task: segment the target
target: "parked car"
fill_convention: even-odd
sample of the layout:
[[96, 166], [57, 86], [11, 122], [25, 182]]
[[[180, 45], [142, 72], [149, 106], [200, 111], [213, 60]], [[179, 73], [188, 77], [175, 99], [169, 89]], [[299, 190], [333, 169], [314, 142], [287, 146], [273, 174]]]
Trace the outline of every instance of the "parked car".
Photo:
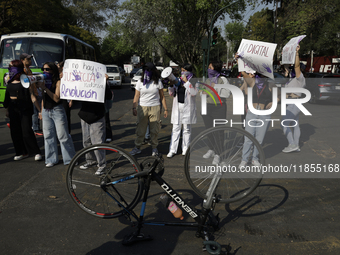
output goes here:
[[143, 70], [141, 69], [139, 70], [138, 70], [136, 74], [135, 74], [131, 80], [131, 85], [130, 85], [132, 90], [135, 90], [136, 83], [142, 78], [142, 74]]
[[326, 73], [307, 73], [306, 76], [306, 87], [311, 93], [311, 98], [309, 102], [310, 103], [318, 103], [319, 101], [328, 100], [340, 100], [340, 74]]
[[142, 69], [142, 67], [138, 67], [140, 68], [135, 68], [131, 70], [130, 74], [130, 78], [134, 78], [133, 77], [138, 71]]
[[227, 69], [223, 68], [221, 71], [221, 74], [227, 78], [230, 78], [231, 73], [231, 69]]
[[122, 83], [125, 83], [126, 71], [123, 69], [125, 68], [119, 67], [119, 69], [122, 79]]
[[110, 87], [117, 86], [120, 88], [121, 88], [122, 84], [122, 78], [121, 74], [117, 65], [106, 65], [106, 72], [109, 77], [109, 80], [108, 80]]

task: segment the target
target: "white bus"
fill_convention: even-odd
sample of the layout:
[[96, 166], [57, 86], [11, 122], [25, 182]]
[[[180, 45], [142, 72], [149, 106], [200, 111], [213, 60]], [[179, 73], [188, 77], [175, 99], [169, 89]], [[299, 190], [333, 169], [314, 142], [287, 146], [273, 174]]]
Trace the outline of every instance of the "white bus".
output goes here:
[[46, 32], [24, 32], [20, 33], [17, 33], [2, 35], [0, 45], [0, 106], [4, 100], [6, 86], [4, 82], [4, 77], [8, 70], [8, 66], [11, 61], [15, 59], [20, 59], [21, 53], [26, 53], [33, 56], [31, 70], [34, 72], [41, 72], [42, 65], [46, 62], [60, 62], [66, 59], [80, 59], [96, 61], [95, 52], [94, 47], [70, 35]]

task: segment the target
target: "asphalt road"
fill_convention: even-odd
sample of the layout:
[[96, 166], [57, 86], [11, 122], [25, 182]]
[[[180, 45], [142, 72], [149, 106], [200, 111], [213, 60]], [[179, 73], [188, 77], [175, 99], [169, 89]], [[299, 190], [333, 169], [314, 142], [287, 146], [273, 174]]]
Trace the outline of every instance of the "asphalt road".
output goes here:
[[[202, 251], [202, 240], [195, 237], [195, 231], [189, 228], [145, 226], [142, 231], [152, 235], [155, 240], [128, 247], [122, 246], [121, 239], [134, 230], [125, 219], [102, 220], [88, 215], [76, 207], [67, 193], [65, 179], [67, 168], [60, 163], [52, 168], [45, 168], [44, 162], [35, 162], [33, 156], [18, 162], [13, 162], [14, 152], [9, 130], [5, 121], [5, 110], [0, 108], [0, 248], [1, 254], [126, 254], [208, 254]], [[222, 245], [222, 254], [283, 254], [340, 254], [340, 226], [338, 218], [340, 209], [340, 190], [338, 178], [292, 178], [264, 178], [255, 192], [242, 201], [230, 205], [218, 204], [215, 209], [221, 216], [221, 230], [215, 233], [216, 240]], [[306, 108], [311, 112], [312, 116], [300, 115], [301, 137], [301, 152], [285, 154], [280, 151], [287, 145], [280, 126], [276, 124], [268, 130], [264, 143], [264, 149], [268, 163], [275, 165], [336, 164], [340, 163], [339, 129], [340, 119], [338, 103], [324, 103], [316, 105], [306, 104]], [[114, 89], [115, 96], [113, 106], [110, 112], [111, 122], [114, 137], [112, 143], [130, 151], [134, 146], [136, 117], [132, 115], [131, 106], [134, 93], [127, 84], [121, 89]], [[199, 208], [201, 201], [186, 182], [183, 166], [185, 158], [180, 154], [171, 159], [165, 158], [165, 170], [164, 179], [181, 193], [182, 197], [190, 204]], [[145, 215], [146, 219], [167, 220], [174, 220], [171, 214], [165, 210], [159, 200], [161, 189], [153, 183]], [[80, 121], [78, 115], [79, 103], [72, 110], [72, 137], [77, 151], [82, 148]], [[159, 151], [167, 155], [172, 125], [169, 117], [162, 120]], [[137, 157], [138, 162], [151, 154], [151, 147], [146, 145]], [[228, 98], [228, 116], [232, 116], [232, 101]], [[271, 117], [280, 119], [279, 108]], [[38, 142], [43, 150], [43, 138], [38, 136]], [[202, 121], [199, 116], [197, 127], [202, 127]], [[171, 99], [167, 97], [168, 108], [171, 109]], [[240, 117], [234, 117], [238, 122]], [[140, 204], [136, 209], [137, 214]]]

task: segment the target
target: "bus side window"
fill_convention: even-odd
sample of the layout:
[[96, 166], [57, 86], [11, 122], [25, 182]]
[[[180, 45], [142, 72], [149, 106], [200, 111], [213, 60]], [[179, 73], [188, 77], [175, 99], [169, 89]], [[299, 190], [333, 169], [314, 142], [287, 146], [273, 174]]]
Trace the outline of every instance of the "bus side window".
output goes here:
[[69, 38], [68, 41], [66, 48], [66, 59], [74, 59], [76, 58], [75, 49], [75, 41]]
[[76, 51], [76, 55], [77, 59], [84, 59], [83, 56], [82, 47], [81, 43], [80, 43], [77, 41], [75, 41]]

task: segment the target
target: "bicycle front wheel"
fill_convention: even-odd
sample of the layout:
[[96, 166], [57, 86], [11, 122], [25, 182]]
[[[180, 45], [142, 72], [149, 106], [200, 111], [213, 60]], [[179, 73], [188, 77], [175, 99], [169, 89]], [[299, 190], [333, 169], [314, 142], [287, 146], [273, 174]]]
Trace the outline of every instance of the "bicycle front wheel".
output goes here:
[[[114, 218], [122, 215], [124, 211], [132, 209], [136, 206], [140, 199], [143, 189], [143, 181], [139, 178], [133, 178], [125, 181], [124, 177], [140, 172], [140, 167], [135, 158], [122, 149], [116, 146], [105, 144], [98, 144], [83, 149], [76, 154], [69, 165], [67, 175], [67, 189], [72, 199], [76, 204], [80, 208], [87, 213], [97, 217], [106, 218]], [[100, 164], [94, 160], [101, 158]], [[103, 171], [99, 174], [98, 169]]]
[[239, 166], [242, 160], [243, 143], [246, 137], [252, 142], [251, 153], [255, 150], [260, 164], [265, 165], [265, 156], [262, 148], [256, 139], [249, 133], [241, 129], [228, 127], [214, 127], [206, 130], [199, 134], [191, 143], [187, 152], [185, 160], [185, 173], [188, 182], [197, 195], [205, 199], [211, 193], [218, 198], [219, 202], [229, 203], [237, 201], [245, 197], [254, 191], [261, 181], [262, 177], [261, 168], [250, 165], [241, 170]]

